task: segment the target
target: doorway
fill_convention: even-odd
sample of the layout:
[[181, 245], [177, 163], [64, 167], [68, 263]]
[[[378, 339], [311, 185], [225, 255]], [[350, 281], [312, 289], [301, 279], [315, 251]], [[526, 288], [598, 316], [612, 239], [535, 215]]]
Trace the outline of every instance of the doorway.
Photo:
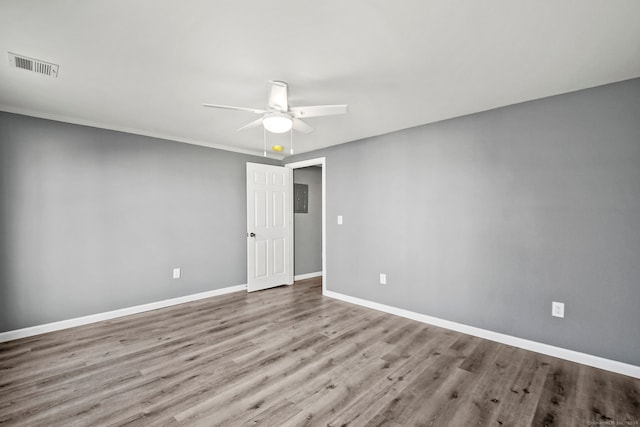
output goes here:
[[[295, 280], [300, 280], [313, 277], [322, 276], [322, 294], [326, 293], [326, 158], [319, 158], [286, 164], [285, 166], [293, 170], [294, 177], [292, 184], [296, 183], [296, 174], [298, 178], [298, 184], [307, 185], [307, 202], [306, 207], [300, 200], [297, 207], [295, 199], [292, 207], [294, 222], [298, 227], [296, 234], [291, 240], [294, 247], [291, 253], [293, 260]], [[298, 187], [299, 196], [303, 198], [304, 188]], [[321, 223], [318, 231], [317, 219]], [[295, 187], [293, 193], [296, 198]]]

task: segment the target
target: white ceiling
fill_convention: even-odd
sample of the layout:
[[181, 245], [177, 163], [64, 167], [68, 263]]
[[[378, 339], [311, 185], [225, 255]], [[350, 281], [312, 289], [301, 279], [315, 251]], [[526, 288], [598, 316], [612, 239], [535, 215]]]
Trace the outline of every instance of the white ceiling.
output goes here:
[[[25, 114], [245, 152], [261, 153], [264, 136], [260, 127], [236, 133], [237, 128], [258, 117], [250, 113], [203, 108], [205, 102], [260, 108], [265, 107], [267, 80], [288, 81], [291, 106], [348, 103], [349, 115], [307, 119], [316, 130], [309, 135], [293, 134], [297, 153], [511, 104], [623, 80], [640, 77], [640, 0], [471, 0], [463, 1], [441, 0], [324, 0], [320, 1], [288, 0], [135, 0], [0, 0], [0, 110]], [[10, 67], [7, 52], [13, 52], [61, 65], [57, 80]], [[288, 136], [269, 135], [269, 145], [288, 140]]]

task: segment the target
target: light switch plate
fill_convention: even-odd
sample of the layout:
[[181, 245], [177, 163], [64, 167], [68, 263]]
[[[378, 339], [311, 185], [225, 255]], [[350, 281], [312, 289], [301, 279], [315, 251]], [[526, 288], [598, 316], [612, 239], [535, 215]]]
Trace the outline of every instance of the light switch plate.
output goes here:
[[343, 217], [342, 215], [338, 215], [337, 218], [337, 223], [338, 225], [342, 225], [343, 223]]
[[181, 277], [181, 269], [179, 268], [173, 268], [173, 279], [177, 279]]
[[564, 318], [565, 314], [564, 313], [564, 303], [558, 302], [552, 302], [552, 316], [562, 318]]

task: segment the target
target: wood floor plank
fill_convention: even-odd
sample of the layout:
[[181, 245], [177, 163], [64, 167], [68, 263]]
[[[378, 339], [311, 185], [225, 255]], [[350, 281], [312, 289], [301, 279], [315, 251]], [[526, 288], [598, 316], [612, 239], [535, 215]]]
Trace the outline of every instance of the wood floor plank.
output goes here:
[[322, 296], [320, 278], [255, 293], [238, 292], [41, 335], [0, 343], [0, 426], [172, 426], [383, 426], [480, 425], [503, 426], [583, 426], [595, 423], [638, 425], [640, 418], [640, 380], [549, 357], [372, 310]]
[[299, 399], [298, 406], [305, 409], [287, 422], [283, 426], [318, 425], [327, 425], [328, 421], [337, 413], [350, 404], [365, 390], [369, 390], [372, 384], [378, 381], [378, 377], [387, 375], [391, 365], [378, 356], [390, 346], [385, 342], [377, 340], [376, 344], [360, 352], [357, 357], [350, 361], [348, 374], [337, 369], [320, 387], [315, 387], [314, 393], [307, 393], [304, 399]]
[[[511, 393], [509, 389], [510, 379], [517, 374], [525, 354], [512, 346], [497, 345], [498, 350], [494, 356], [489, 356], [484, 360], [488, 363], [481, 371], [475, 372], [476, 378], [467, 389], [459, 392], [459, 407], [455, 414], [451, 414], [450, 418], [453, 425], [468, 425], [472, 424], [485, 425], [493, 424], [491, 421], [498, 409], [501, 402]], [[446, 415], [444, 418], [449, 419]]]
[[[240, 412], [252, 413], [258, 404], [262, 404], [262, 400], [272, 394], [279, 395], [295, 390], [295, 395], [288, 396], [289, 400], [297, 404], [300, 398], [305, 395], [304, 390], [322, 390], [323, 386], [306, 388], [306, 384], [310, 379], [324, 381], [320, 372], [331, 372], [333, 367], [354, 366], [349, 361], [372, 345], [383, 344], [369, 338], [377, 336], [376, 329], [370, 329], [369, 336], [364, 335], [359, 337], [360, 341], [350, 342], [348, 346], [342, 345], [326, 345], [330, 342], [337, 342], [338, 339], [329, 340], [322, 334], [322, 338], [326, 341], [319, 341], [319, 345], [313, 347], [316, 354], [299, 363], [288, 367], [287, 371], [272, 372], [268, 378], [261, 374], [259, 383], [252, 379], [253, 383], [241, 383], [234, 391], [233, 398], [226, 401], [219, 399], [228, 397], [221, 392], [216, 402], [207, 402], [204, 412], [202, 408], [198, 408], [202, 413], [194, 415], [189, 419], [189, 425], [227, 425], [232, 412]], [[369, 329], [370, 324], [361, 326], [365, 329]], [[176, 415], [178, 419], [184, 416], [184, 413]], [[250, 389], [250, 393], [245, 392]]]
[[495, 424], [507, 426], [526, 426], [530, 425], [535, 414], [544, 383], [547, 376], [550, 365], [542, 360], [537, 354], [526, 353], [518, 372], [509, 384], [505, 384], [509, 391], [506, 398], [502, 401], [492, 420]]
[[430, 362], [426, 368], [385, 406], [378, 413], [374, 418], [381, 418], [394, 421], [407, 426], [408, 419], [413, 415], [415, 411], [422, 407], [422, 403], [425, 398], [436, 391], [439, 387], [456, 367], [456, 358], [450, 355], [438, 354], [440, 355], [433, 355], [428, 359]]
[[[532, 423], [533, 425], [556, 426], [575, 425], [574, 421], [578, 419], [576, 412], [577, 402], [576, 397], [579, 393], [577, 386], [578, 372], [581, 366], [567, 361], [557, 359], [552, 362], [539, 399], [539, 403]], [[585, 423], [590, 421], [590, 419], [585, 419]]]
[[[253, 416], [245, 422], [245, 426], [280, 426], [290, 419], [302, 410], [302, 409], [288, 400], [284, 399], [271, 406], [267, 407], [266, 409]], [[245, 420], [239, 420], [239, 422], [243, 422]]]
[[[379, 377], [377, 382], [370, 386], [368, 392], [362, 394], [336, 416], [328, 424], [332, 426], [351, 425], [362, 425], [376, 418], [381, 407], [386, 406], [429, 366], [428, 358], [434, 355], [434, 349], [439, 345], [430, 342], [430, 346], [425, 343], [419, 348], [415, 350], [413, 357], [405, 359], [395, 357], [391, 362], [400, 362], [396, 368], [392, 367], [390, 362], [383, 357], [391, 369], [386, 376]], [[445, 337], [444, 335], [438, 335], [432, 338], [434, 342]]]

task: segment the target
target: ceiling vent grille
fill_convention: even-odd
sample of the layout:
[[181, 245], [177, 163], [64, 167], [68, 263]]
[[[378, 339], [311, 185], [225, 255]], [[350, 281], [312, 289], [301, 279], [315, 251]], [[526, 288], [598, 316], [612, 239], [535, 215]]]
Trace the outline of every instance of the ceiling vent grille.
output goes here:
[[53, 77], [58, 77], [58, 71], [59, 65], [50, 63], [44, 61], [9, 52], [9, 61], [11, 66], [17, 68], [48, 76]]

